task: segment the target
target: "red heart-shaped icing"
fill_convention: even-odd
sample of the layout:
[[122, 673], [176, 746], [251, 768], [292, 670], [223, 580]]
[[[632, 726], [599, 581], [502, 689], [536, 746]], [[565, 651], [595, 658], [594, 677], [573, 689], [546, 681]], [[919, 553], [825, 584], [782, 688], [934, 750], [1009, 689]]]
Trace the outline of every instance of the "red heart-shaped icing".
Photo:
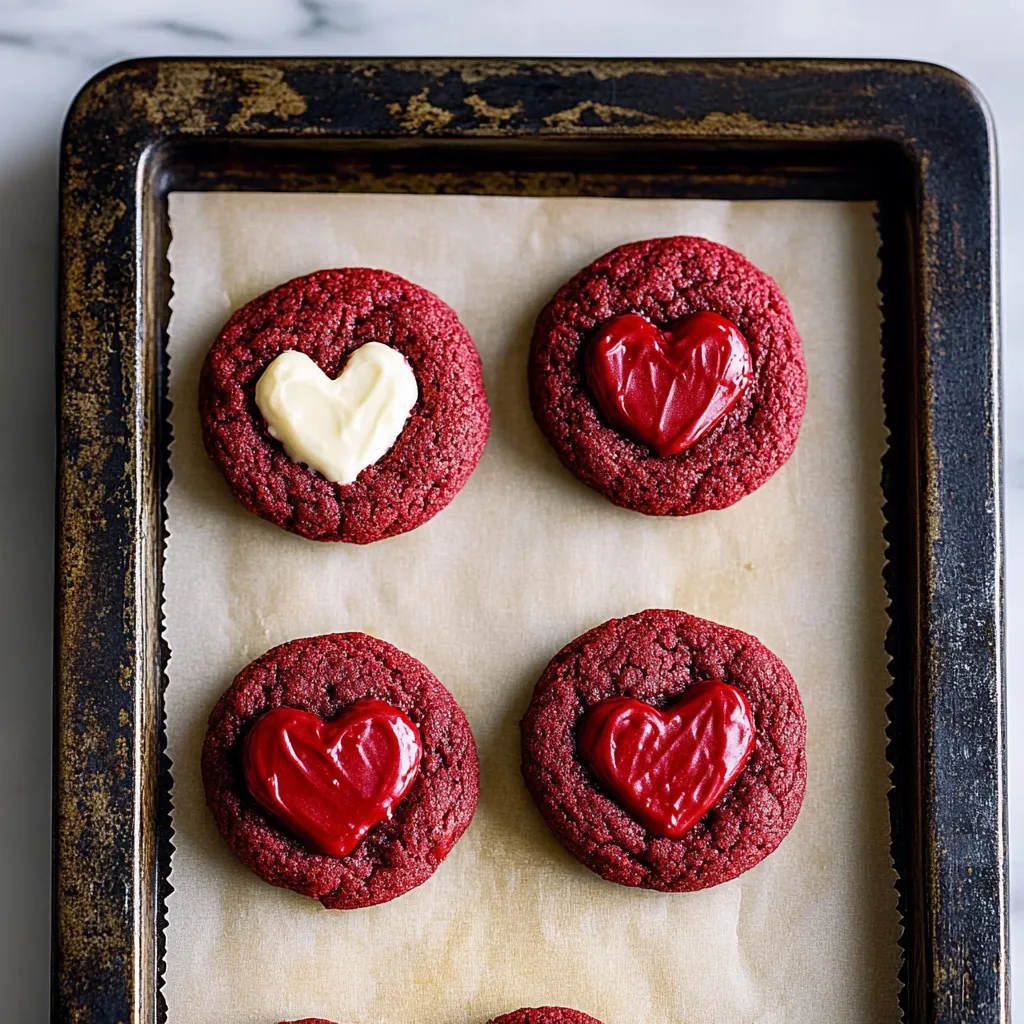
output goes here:
[[244, 745], [243, 768], [246, 783], [254, 799], [318, 852], [338, 857], [349, 854], [372, 827], [389, 816], [410, 789], [418, 771], [423, 749], [417, 728], [402, 711], [382, 701], [368, 698], [356, 701], [330, 723], [309, 712], [289, 707], [275, 708], [260, 718], [249, 732]]
[[756, 743], [753, 716], [747, 697], [738, 688], [719, 681], [694, 683], [679, 702], [664, 712], [633, 698], [618, 697], [601, 700], [586, 713], [577, 741], [584, 758], [616, 801], [655, 835], [673, 838], [683, 836], [719, 799], [725, 790], [740, 774]]
[[604, 417], [621, 431], [654, 449], [660, 457], [677, 454], [694, 444], [724, 417], [753, 379], [751, 355], [746, 340], [735, 324], [714, 312], [699, 312], [682, 318], [663, 331], [637, 313], [618, 316], [600, 326], [585, 352], [587, 380]]

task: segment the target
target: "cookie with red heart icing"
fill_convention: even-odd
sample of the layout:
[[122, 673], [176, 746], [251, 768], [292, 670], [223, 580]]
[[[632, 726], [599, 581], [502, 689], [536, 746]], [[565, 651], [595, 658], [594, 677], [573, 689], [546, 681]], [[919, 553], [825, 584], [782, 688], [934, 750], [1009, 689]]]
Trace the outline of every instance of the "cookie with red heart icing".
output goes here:
[[501, 1016], [492, 1020], [489, 1024], [602, 1024], [597, 1019], [579, 1011], [563, 1007], [539, 1007], [537, 1008], [524, 1008]]
[[807, 382], [801, 342], [787, 303], [775, 282], [738, 252], [703, 238], [679, 236], [630, 243], [613, 250], [579, 272], [555, 294], [536, 322], [529, 357], [529, 383], [533, 416], [565, 466], [615, 504], [651, 515], [684, 515], [726, 507], [762, 485], [793, 453], [805, 407]]
[[625, 618], [612, 620], [578, 637], [554, 657], [541, 676], [522, 724], [522, 773], [542, 816], [563, 845], [585, 865], [612, 882], [665, 891], [693, 891], [726, 882], [753, 867], [779, 846], [796, 821], [806, 787], [805, 718], [797, 686], [782, 661], [751, 635], [675, 610], [648, 610]]
[[358, 632], [299, 639], [275, 647], [242, 670], [211, 712], [202, 752], [202, 775], [207, 801], [219, 830], [240, 860], [265, 881], [320, 900], [327, 908], [348, 909], [383, 903], [427, 881], [462, 835], [473, 817], [478, 793], [478, 764], [474, 740], [464, 713], [444, 686], [417, 660], [381, 640]]
[[489, 434], [489, 414], [479, 355], [471, 338], [453, 310], [431, 292], [388, 271], [362, 268], [324, 270], [287, 282], [252, 300], [233, 314], [210, 349], [201, 372], [199, 400], [204, 446], [244, 507], [284, 529], [315, 540], [367, 543], [407, 531], [428, 521], [454, 498], [475, 468]]

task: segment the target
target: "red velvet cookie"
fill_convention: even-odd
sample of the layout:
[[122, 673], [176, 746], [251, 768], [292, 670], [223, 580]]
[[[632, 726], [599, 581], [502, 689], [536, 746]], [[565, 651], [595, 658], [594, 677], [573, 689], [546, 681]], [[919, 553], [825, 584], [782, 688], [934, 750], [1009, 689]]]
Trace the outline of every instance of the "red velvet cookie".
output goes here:
[[[428, 521], [454, 498], [475, 468], [488, 437], [489, 413], [479, 356], [472, 339], [451, 308], [427, 290], [384, 270], [348, 268], [320, 271], [286, 283], [258, 297], [233, 314], [208, 353], [201, 374], [199, 402], [205, 448], [245, 507], [280, 527], [314, 540], [367, 543], [410, 530]], [[372, 341], [400, 352], [415, 374], [419, 396], [394, 445], [349, 484], [334, 483], [292, 459], [271, 433], [256, 401], [257, 381], [278, 355], [291, 349], [306, 354], [332, 380], [339, 376], [351, 354]]]
[[702, 238], [681, 236], [628, 243], [599, 258], [564, 285], [541, 313], [534, 330], [529, 363], [530, 402], [537, 422], [565, 466], [615, 504], [651, 515], [685, 515], [728, 506], [760, 486], [785, 463], [794, 449], [806, 401], [806, 373], [800, 339], [786, 302], [774, 281], [734, 250]]
[[[212, 711], [202, 751], [202, 774], [206, 796], [220, 832], [243, 863], [267, 882], [320, 900], [329, 909], [350, 909], [386, 902], [428, 880], [474, 817], [478, 791], [478, 761], [468, 721], [452, 696], [422, 663], [385, 642], [357, 632], [298, 639], [274, 648], [243, 669]], [[351, 853], [325, 853], [314, 844], [338, 822]], [[416, 746], [415, 764], [399, 764], [403, 742]], [[367, 804], [378, 803], [378, 814], [367, 817]], [[262, 786], [254, 790], [250, 784], [263, 772]]]
[[796, 821], [806, 786], [805, 719], [797, 687], [783, 663], [752, 636], [679, 611], [648, 610], [623, 619], [612, 620], [576, 638], [550, 662], [539, 681], [522, 724], [522, 770], [528, 788], [549, 827], [572, 854], [604, 878], [625, 885], [669, 891], [693, 891], [726, 882], [753, 867], [778, 846]]
[[489, 1024], [602, 1024], [594, 1018], [577, 1010], [560, 1007], [541, 1007], [539, 1008], [526, 1008], [515, 1011], [492, 1020]]

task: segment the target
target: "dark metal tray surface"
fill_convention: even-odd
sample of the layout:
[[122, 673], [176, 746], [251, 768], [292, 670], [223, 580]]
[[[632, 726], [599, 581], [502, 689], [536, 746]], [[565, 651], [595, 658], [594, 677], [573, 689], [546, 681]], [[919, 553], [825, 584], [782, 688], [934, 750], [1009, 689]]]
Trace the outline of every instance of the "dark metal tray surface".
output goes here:
[[985, 108], [968, 83], [940, 67], [905, 62], [774, 60], [526, 60], [157, 59], [121, 63], [83, 88], [65, 123], [61, 180], [60, 349], [53, 1019], [78, 1024], [155, 1024], [160, 1020], [161, 922], [170, 850], [167, 765], [162, 753], [163, 648], [161, 638], [163, 496], [166, 488], [167, 192], [176, 189], [438, 192], [533, 195], [866, 199], [878, 202], [882, 249], [884, 399], [891, 446], [882, 466], [890, 595], [892, 848], [905, 931], [902, 1004], [910, 1024], [1008, 1020], [1002, 587], [993, 138]]

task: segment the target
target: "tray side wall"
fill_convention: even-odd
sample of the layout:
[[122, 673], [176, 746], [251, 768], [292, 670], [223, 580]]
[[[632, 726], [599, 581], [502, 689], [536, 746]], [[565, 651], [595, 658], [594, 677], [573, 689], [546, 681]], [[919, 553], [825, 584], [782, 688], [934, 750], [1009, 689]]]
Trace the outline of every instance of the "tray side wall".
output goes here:
[[[892, 819], [907, 951], [905, 1008], [911, 1021], [1007, 1020], [1001, 557], [991, 128], [980, 102], [958, 77], [917, 64], [811, 61], [531, 61], [153, 60], [120, 64], [95, 78], [80, 94], [65, 126], [62, 176], [61, 345], [56, 702], [54, 1019], [80, 1022], [157, 1021], [161, 867], [159, 765], [163, 652], [159, 635], [163, 467], [163, 341], [166, 301], [164, 196], [170, 187], [512, 191], [723, 196], [881, 196], [886, 267], [886, 408], [894, 445], [884, 467], [891, 562], [887, 580], [893, 600]], [[623, 171], [644, 149], [688, 155], [684, 167]]]

